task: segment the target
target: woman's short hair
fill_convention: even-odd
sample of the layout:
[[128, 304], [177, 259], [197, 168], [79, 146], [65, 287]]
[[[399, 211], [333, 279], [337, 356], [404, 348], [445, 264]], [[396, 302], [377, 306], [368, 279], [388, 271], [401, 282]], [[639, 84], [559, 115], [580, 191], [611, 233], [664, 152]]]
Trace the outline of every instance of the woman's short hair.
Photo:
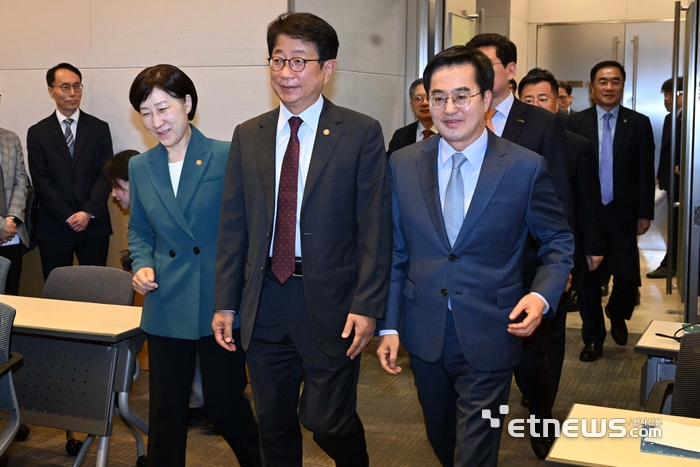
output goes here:
[[141, 104], [150, 96], [154, 88], [159, 88], [173, 97], [183, 99], [190, 94], [192, 103], [191, 109], [188, 115], [188, 120], [192, 120], [195, 116], [198, 99], [196, 90], [193, 82], [183, 71], [173, 65], [161, 64], [144, 69], [138, 74], [131, 86], [129, 97], [130, 102], [133, 108], [138, 112]]
[[135, 150], [124, 150], [115, 155], [115, 156], [106, 163], [103, 169], [105, 176], [111, 188], [121, 188], [119, 181], [129, 181], [128, 168], [129, 159], [134, 156], [139, 154], [139, 152]]

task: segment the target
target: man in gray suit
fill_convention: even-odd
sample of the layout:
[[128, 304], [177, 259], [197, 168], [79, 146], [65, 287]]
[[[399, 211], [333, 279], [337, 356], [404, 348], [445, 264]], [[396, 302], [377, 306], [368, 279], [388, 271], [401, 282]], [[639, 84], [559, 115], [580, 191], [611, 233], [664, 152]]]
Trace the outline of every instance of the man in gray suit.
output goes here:
[[[268, 44], [271, 86], [281, 102], [280, 107], [241, 124], [235, 129], [224, 182], [218, 241], [213, 330], [220, 345], [233, 352], [239, 344], [246, 353], [259, 425], [264, 464], [268, 466], [302, 466], [302, 437], [299, 421], [313, 433], [315, 442], [340, 466], [369, 466], [363, 427], [356, 410], [356, 388], [360, 366], [360, 354], [373, 335], [376, 319], [384, 317], [391, 262], [391, 212], [389, 182], [381, 127], [375, 119], [335, 105], [320, 94], [336, 66], [338, 42], [335, 30], [322, 19], [307, 13], [283, 14], [268, 26]], [[241, 343], [234, 343], [230, 332], [234, 318], [241, 320]]]
[[22, 266], [22, 242], [28, 247], [28, 232], [24, 224], [28, 181], [20, 138], [13, 132], [0, 128], [0, 166], [2, 173], [0, 180], [0, 241], [2, 245], [0, 249], [0, 256], [4, 257], [11, 261], [5, 287], [5, 294], [18, 295]]
[[[501, 429], [492, 427], [490, 418], [504, 420], [499, 406], [507, 404], [513, 370], [520, 360], [523, 337], [531, 335], [543, 319], [553, 315], [573, 264], [574, 238], [553, 187], [544, 158], [485, 129], [485, 113], [491, 103], [494, 72], [490, 59], [479, 50], [457, 45], [440, 53], [431, 60], [424, 71], [424, 83], [430, 97], [432, 119], [441, 135], [397, 151], [389, 161], [392, 182], [393, 262], [386, 319], [379, 324], [381, 338], [377, 354], [384, 369], [394, 375], [402, 370], [396, 365], [399, 337], [408, 351], [429, 439], [443, 466], [496, 465]], [[529, 293], [524, 294], [522, 261], [528, 231], [539, 244], [537, 271]], [[490, 416], [484, 417], [482, 410], [490, 411]]]

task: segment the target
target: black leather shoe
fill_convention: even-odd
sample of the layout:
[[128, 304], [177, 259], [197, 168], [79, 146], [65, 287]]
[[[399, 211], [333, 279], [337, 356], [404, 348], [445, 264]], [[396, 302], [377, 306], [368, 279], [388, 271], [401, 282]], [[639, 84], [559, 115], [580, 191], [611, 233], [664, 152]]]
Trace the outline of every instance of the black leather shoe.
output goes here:
[[627, 344], [628, 340], [628, 332], [626, 324], [624, 319], [611, 319], [607, 305], [605, 308], [605, 314], [610, 320], [611, 324], [611, 328], [610, 333], [614, 341], [619, 345], [623, 346]]
[[549, 437], [546, 438], [530, 437], [530, 443], [533, 451], [537, 458], [541, 460], [545, 460], [553, 444], [554, 439]]
[[649, 278], [653, 279], [666, 278], [667, 274], [667, 268], [665, 267], [660, 266], [655, 270], [646, 274], [646, 277]]
[[582, 351], [580, 352], [579, 359], [584, 362], [593, 362], [602, 357], [603, 351], [603, 346], [590, 343], [591, 344], [586, 344]]

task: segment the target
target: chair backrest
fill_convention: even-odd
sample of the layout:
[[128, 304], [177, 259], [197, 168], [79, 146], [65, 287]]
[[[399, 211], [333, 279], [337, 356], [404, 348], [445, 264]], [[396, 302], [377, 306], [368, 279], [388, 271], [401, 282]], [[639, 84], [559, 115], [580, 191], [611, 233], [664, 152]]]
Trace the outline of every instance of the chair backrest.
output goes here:
[[[5, 363], [9, 358], [10, 339], [12, 327], [16, 312], [14, 308], [4, 303], [0, 303], [0, 363]], [[14, 410], [14, 400], [12, 392], [10, 375], [7, 374], [0, 379], [0, 409], [6, 411]]]
[[6, 281], [8, 273], [11, 263], [11, 261], [4, 257], [0, 257], [0, 294], [4, 294], [5, 292]]
[[44, 286], [42, 296], [44, 298], [119, 305], [133, 305], [134, 291], [132, 285], [132, 275], [119, 269], [99, 266], [68, 266], [54, 269], [50, 274]]
[[696, 418], [700, 418], [700, 332], [692, 332], [684, 335], [681, 339], [680, 348], [677, 363], [671, 408], [671, 414], [674, 415]]

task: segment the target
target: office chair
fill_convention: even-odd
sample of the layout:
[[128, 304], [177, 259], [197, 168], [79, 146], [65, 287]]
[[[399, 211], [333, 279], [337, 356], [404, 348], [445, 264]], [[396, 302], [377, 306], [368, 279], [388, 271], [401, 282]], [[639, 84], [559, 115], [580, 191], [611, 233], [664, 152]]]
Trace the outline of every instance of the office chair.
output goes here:
[[[45, 283], [42, 294], [42, 298], [129, 306], [133, 304], [134, 291], [132, 285], [132, 275], [119, 269], [97, 266], [68, 266], [54, 269], [50, 274]], [[67, 431], [66, 451], [72, 455], [81, 455], [83, 458], [96, 436], [89, 434], [84, 443], [75, 439], [72, 431]], [[135, 439], [137, 445], [138, 467], [146, 464], [145, 450], [142, 436], [132, 424], [122, 418], [122, 420]], [[139, 371], [137, 360], [134, 381], [138, 378]], [[115, 403], [115, 413], [120, 416], [118, 408]], [[138, 427], [145, 432], [144, 427]]]
[[674, 381], [666, 380], [658, 381], [653, 387], [649, 395], [645, 408], [645, 412], [661, 413], [668, 396], [673, 395], [671, 402], [671, 415], [695, 418], [700, 418], [700, 332], [690, 332], [681, 337], [675, 377]]
[[[16, 371], [23, 366], [23, 356], [18, 353], [9, 353], [11, 331], [15, 315], [15, 309], [5, 303], [0, 303], [0, 363], [0, 398], [0, 410], [5, 411], [9, 413], [9, 420], [8, 424], [0, 435], [0, 466], [5, 467], [8, 465], [8, 459], [3, 454], [18, 432], [20, 427], [19, 408], [15, 392], [12, 376], [12, 372]], [[4, 288], [4, 279], [2, 283]]]
[[4, 257], [0, 257], [0, 294], [5, 294], [5, 289], [6, 281], [11, 263], [11, 261]]

